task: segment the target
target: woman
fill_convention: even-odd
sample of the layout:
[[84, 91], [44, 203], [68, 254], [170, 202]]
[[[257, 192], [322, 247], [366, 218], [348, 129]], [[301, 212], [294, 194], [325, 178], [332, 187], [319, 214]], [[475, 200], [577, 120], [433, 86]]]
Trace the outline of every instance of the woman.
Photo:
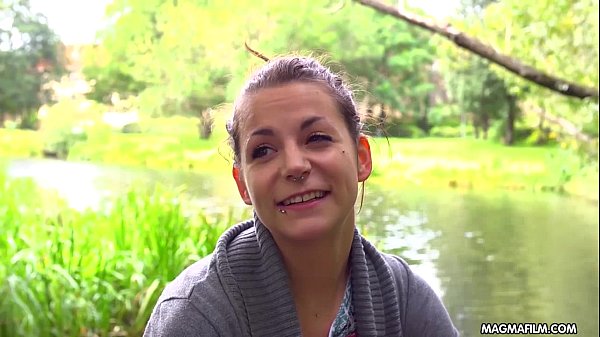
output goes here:
[[228, 127], [234, 155], [233, 176], [243, 202], [254, 207], [254, 219], [236, 225], [222, 235], [213, 254], [192, 265], [165, 288], [146, 327], [145, 336], [428, 336], [458, 336], [443, 305], [428, 285], [411, 271], [407, 264], [397, 257], [379, 252], [355, 230], [355, 206], [359, 184], [368, 178], [372, 169], [369, 142], [361, 132], [361, 125], [351, 93], [338, 76], [312, 58], [284, 57], [270, 61], [249, 80], [236, 101], [233, 118]]

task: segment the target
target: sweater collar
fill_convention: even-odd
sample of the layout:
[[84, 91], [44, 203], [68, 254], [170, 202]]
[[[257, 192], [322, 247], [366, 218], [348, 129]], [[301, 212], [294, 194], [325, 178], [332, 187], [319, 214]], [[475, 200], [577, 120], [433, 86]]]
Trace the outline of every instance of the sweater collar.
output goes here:
[[[235, 309], [238, 320], [247, 336], [301, 336], [296, 310], [287, 275], [280, 252], [268, 230], [255, 213], [254, 219], [236, 225], [224, 233], [218, 241], [215, 253], [216, 266], [227, 296]], [[389, 268], [377, 250], [355, 230], [350, 256], [353, 304], [358, 336], [362, 337], [390, 335], [401, 336], [397, 296]]]

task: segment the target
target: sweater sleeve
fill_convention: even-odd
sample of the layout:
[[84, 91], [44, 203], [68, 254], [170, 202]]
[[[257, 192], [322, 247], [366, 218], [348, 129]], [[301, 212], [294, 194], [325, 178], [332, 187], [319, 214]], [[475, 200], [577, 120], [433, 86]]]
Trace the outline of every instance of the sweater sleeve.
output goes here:
[[399, 301], [403, 333], [405, 337], [458, 337], [459, 333], [453, 324], [447, 311], [439, 298], [428, 284], [419, 276], [413, 273], [407, 263], [396, 256], [388, 255], [391, 266], [393, 273], [397, 279]]
[[191, 265], [166, 286], [152, 312], [144, 333], [144, 337], [161, 337], [171, 336], [175, 337], [214, 336], [242, 336], [237, 318], [217, 275], [210, 255]]
[[164, 301], [158, 304], [155, 308], [146, 326], [143, 337], [194, 337], [199, 336], [215, 337], [219, 336], [215, 328], [208, 318], [191, 304], [189, 300], [176, 298]]

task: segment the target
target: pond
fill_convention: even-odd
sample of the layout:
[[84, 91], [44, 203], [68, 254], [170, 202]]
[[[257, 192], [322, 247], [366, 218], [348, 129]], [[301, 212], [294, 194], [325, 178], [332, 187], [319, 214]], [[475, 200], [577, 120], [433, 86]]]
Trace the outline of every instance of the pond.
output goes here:
[[[403, 189], [393, 190], [367, 184], [364, 203], [358, 218], [359, 230], [382, 250], [399, 255], [409, 262], [416, 273], [423, 277], [442, 298], [462, 336], [478, 336], [482, 322], [576, 323], [580, 336], [598, 336], [598, 205], [553, 194], [537, 194], [521, 192], [483, 192], [473, 191]], [[201, 174], [133, 169], [49, 160], [12, 160], [8, 166], [9, 176], [33, 177], [43, 187], [56, 189], [75, 208], [93, 207], [105, 196], [124, 191], [135, 181], [150, 185], [158, 182], [171, 187], [188, 186], [187, 192], [202, 202], [220, 207], [225, 206], [244, 207], [236, 194], [232, 180], [222, 181]]]

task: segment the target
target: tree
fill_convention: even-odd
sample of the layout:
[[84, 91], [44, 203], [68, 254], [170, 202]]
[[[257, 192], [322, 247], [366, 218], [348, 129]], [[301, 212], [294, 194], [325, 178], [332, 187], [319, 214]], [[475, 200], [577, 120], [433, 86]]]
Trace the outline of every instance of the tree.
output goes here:
[[[488, 41], [497, 46], [499, 50], [509, 53], [535, 67], [540, 68], [564, 78], [576, 78], [581, 85], [592, 87], [598, 85], [598, 2], [593, 0], [563, 1], [552, 1], [546, 0], [528, 3], [512, 0], [505, 0], [488, 6], [485, 10], [482, 22], [471, 25], [468, 29], [470, 33]], [[539, 86], [533, 86], [519, 78], [511, 75], [499, 67], [492, 67], [495, 72], [506, 81], [510, 92], [518, 98], [522, 107], [526, 108], [528, 112], [539, 116], [539, 135], [544, 136], [545, 122], [551, 122], [558, 126], [557, 130], [566, 136], [562, 138], [569, 143], [574, 139], [593, 153], [597, 153], [598, 123], [598, 101], [594, 99], [576, 99], [560, 95], [552, 95]]]
[[[461, 109], [461, 113], [468, 112], [472, 114], [472, 119], [475, 135], [478, 138], [482, 130], [484, 140], [486, 138], [492, 120], [503, 119], [503, 140], [506, 145], [512, 145], [514, 141], [514, 133], [515, 123], [519, 109], [516, 104], [516, 97], [508, 92], [508, 84], [491, 69], [490, 62], [461, 50], [451, 47], [441, 47], [439, 56], [445, 56], [446, 78], [449, 83], [448, 88], [457, 105]], [[459, 12], [464, 22], [481, 22], [486, 7], [497, 1], [493, 0], [462, 0]]]
[[277, 36], [261, 33], [256, 44], [261, 50], [270, 50], [273, 54], [308, 50], [317, 55], [324, 55], [335, 61], [327, 63], [336, 70], [342, 70], [347, 74], [351, 83], [359, 84], [358, 99], [368, 101], [367, 111], [378, 104], [381, 115], [378, 117], [385, 121], [393, 110], [399, 112], [404, 116], [414, 116], [425, 131], [429, 128], [427, 118], [429, 94], [434, 87], [428, 73], [435, 55], [434, 46], [430, 43], [429, 34], [407, 24], [376, 12], [365, 11], [356, 3], [347, 3], [339, 8], [331, 6], [329, 1], [314, 1], [312, 2], [285, 2], [285, 5], [264, 5], [259, 8], [269, 8], [270, 16], [269, 21], [277, 23], [273, 28]]
[[[286, 2], [271, 0], [237, 3], [233, 8], [226, 2], [201, 2], [189, 0], [172, 1], [162, 0], [143, 1], [139, 0], [113, 1], [107, 15], [116, 17], [115, 24], [103, 33], [104, 62], [95, 69], [87, 68], [88, 73], [95, 71], [97, 82], [101, 72], [107, 79], [119, 73], [124, 81], [116, 90], [130, 90], [132, 83], [141, 83], [140, 99], [144, 111], [156, 114], [193, 113], [211, 121], [206, 111], [212, 106], [233, 98], [250, 70], [262, 61], [251, 56], [244, 48], [244, 41], [268, 56], [308, 50], [314, 55], [326, 55], [335, 62], [327, 62], [336, 70], [345, 69], [353, 81], [361, 83], [375, 103], [409, 114], [421, 115], [426, 122], [427, 95], [431, 88], [426, 72], [434, 54], [426, 34], [406, 24], [374, 12], [364, 11], [358, 4], [350, 4], [340, 8], [332, 8], [326, 0], [307, 2]], [[397, 30], [404, 34], [390, 34]]]
[[[590, 97], [599, 100], [598, 88], [581, 85], [565, 80], [541, 71], [531, 66], [525, 64], [518, 59], [499, 52], [490, 46], [483, 43], [479, 40], [468, 35], [447, 24], [444, 26], [439, 25], [432, 21], [416, 15], [398, 10], [398, 9], [375, 0], [355, 0], [360, 3], [373, 8], [383, 13], [386, 13], [409, 23], [420, 27], [445, 37], [457, 45], [489, 60], [503, 67], [507, 70], [523, 78], [533, 82], [548, 89], [558, 92], [564, 95], [582, 98]], [[562, 2], [569, 4], [569, 1]]]
[[[102, 33], [103, 45], [96, 52], [88, 55], [84, 72], [101, 84], [93, 95], [98, 100], [106, 99], [112, 89], [123, 96], [140, 94], [140, 112], [152, 115], [164, 115], [183, 114], [200, 116], [201, 120], [211, 117], [206, 114], [209, 108], [225, 101], [226, 86], [229, 80], [227, 75], [234, 34], [227, 36], [223, 35], [231, 25], [227, 6], [221, 3], [203, 4], [196, 1], [174, 1], [160, 0], [144, 1], [135, 0], [131, 1], [114, 1], [107, 10], [107, 14], [115, 18], [115, 24]], [[215, 34], [218, 30], [221, 35]]]
[[0, 127], [7, 116], [20, 119], [22, 127], [34, 127], [37, 109], [46, 98], [41, 91], [41, 86], [49, 77], [62, 71], [62, 66], [59, 61], [59, 41], [57, 37], [47, 25], [46, 19], [43, 15], [32, 12], [28, 0], [3, 0], [0, 5]]
[[[462, 23], [468, 26], [464, 33], [449, 25], [442, 26], [432, 21], [397, 9], [374, 0], [356, 0], [358, 2], [441, 35], [458, 45], [481, 56], [491, 60], [502, 67], [492, 67], [504, 80], [510, 80], [509, 88], [511, 95], [525, 103], [539, 106], [533, 110], [542, 111], [542, 116], [551, 115], [550, 120], [559, 121], [563, 131], [579, 139], [597, 139], [591, 143], [597, 153], [598, 121], [598, 2], [593, 0], [524, 2], [516, 0], [505, 0], [486, 6], [482, 21], [476, 24]], [[548, 95], [544, 88], [524, 83], [523, 78], [566, 96], [584, 98], [577, 101], [568, 98]], [[484, 44], [479, 41], [490, 41], [498, 50]], [[562, 78], [577, 78], [577, 85]], [[591, 132], [592, 138], [581, 131]], [[567, 114], [570, 122], [565, 124]], [[537, 70], [544, 69], [546, 73]]]

